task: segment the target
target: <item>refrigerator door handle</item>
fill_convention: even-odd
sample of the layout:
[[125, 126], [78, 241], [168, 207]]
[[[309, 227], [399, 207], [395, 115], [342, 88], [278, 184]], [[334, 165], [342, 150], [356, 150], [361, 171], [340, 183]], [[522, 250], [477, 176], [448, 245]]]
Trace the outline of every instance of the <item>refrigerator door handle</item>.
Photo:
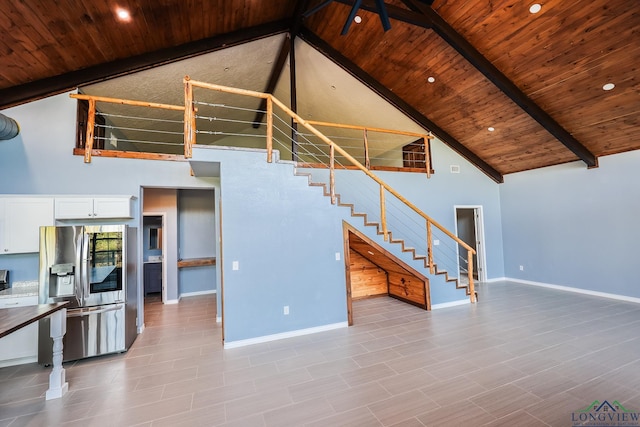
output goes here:
[[87, 300], [90, 295], [89, 283], [91, 262], [89, 258], [89, 235], [85, 232], [82, 236], [82, 280], [83, 296], [83, 300], [81, 305], [85, 305]]
[[82, 258], [83, 236], [81, 232], [76, 238], [75, 268], [75, 272], [76, 282], [74, 286], [74, 292], [78, 305], [82, 305], [82, 302], [84, 298], [84, 294], [83, 291], [84, 287], [82, 283], [83, 279], [83, 268]]
[[67, 312], [67, 317], [81, 317], [104, 313], [112, 311], [116, 311], [122, 309], [123, 305], [117, 304], [118, 305], [103, 306], [101, 307], [89, 308], [69, 309]]

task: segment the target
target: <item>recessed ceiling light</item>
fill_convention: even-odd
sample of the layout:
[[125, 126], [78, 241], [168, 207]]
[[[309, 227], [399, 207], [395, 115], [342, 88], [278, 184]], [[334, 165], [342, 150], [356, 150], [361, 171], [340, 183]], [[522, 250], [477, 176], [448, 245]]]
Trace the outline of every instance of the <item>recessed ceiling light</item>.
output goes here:
[[490, 132], [496, 131], [495, 130], [495, 128], [493, 127], [489, 127], [486, 129]]
[[131, 20], [131, 16], [129, 11], [125, 9], [121, 8], [117, 8], [116, 10], [116, 14], [119, 20], [124, 22], [128, 22]]
[[427, 78], [427, 80], [429, 83], [433, 83], [435, 82], [435, 78], [431, 76]]
[[602, 89], [606, 91], [609, 91], [615, 88], [615, 84], [613, 83], [607, 83], [603, 85]]
[[535, 14], [539, 12], [540, 12], [542, 6], [540, 4], [536, 3], [535, 3], [530, 6], [529, 11], [530, 13]]
[[362, 22], [362, 20], [361, 16], [357, 15], [354, 18], [354, 22], [358, 24]]

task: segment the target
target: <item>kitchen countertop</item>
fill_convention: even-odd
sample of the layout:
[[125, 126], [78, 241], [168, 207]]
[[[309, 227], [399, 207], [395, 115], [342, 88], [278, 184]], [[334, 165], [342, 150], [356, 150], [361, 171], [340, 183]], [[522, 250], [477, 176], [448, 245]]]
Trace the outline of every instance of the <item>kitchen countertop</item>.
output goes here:
[[70, 303], [67, 301], [48, 304], [42, 304], [34, 306], [11, 308], [0, 310], [0, 338], [1, 338], [17, 330], [51, 314], [63, 308]]
[[13, 282], [12, 287], [4, 290], [0, 291], [0, 298], [13, 298], [31, 296], [38, 296], [39, 292], [38, 285], [38, 281], [25, 281], [21, 282]]

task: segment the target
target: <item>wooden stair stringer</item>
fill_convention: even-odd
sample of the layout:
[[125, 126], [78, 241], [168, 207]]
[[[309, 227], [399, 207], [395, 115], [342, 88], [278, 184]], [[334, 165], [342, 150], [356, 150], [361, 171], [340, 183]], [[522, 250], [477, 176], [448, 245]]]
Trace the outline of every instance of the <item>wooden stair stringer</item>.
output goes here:
[[[355, 211], [355, 204], [342, 202], [340, 194], [335, 193], [336, 206], [350, 208], [350, 216], [363, 218], [363, 222], [365, 226], [376, 227], [376, 232], [379, 236], [384, 234], [379, 223], [375, 222], [369, 222], [367, 214]], [[394, 239], [392, 231], [388, 230], [388, 243], [401, 245], [401, 251], [405, 253], [410, 253], [413, 260], [417, 261], [421, 261], [425, 269], [429, 269], [428, 256], [418, 254], [415, 248], [406, 246], [404, 239]], [[439, 270], [436, 263], [433, 263], [435, 275], [444, 275], [445, 283], [455, 283], [455, 289], [464, 289], [467, 296], [470, 296], [471, 293], [467, 285], [461, 285], [459, 278], [449, 278], [447, 270]], [[294, 176], [308, 177], [308, 185], [312, 187], [322, 187], [324, 197], [330, 197], [331, 195], [325, 183], [313, 182], [311, 173], [299, 172], [294, 166]], [[476, 302], [478, 297], [477, 292], [475, 292]]]

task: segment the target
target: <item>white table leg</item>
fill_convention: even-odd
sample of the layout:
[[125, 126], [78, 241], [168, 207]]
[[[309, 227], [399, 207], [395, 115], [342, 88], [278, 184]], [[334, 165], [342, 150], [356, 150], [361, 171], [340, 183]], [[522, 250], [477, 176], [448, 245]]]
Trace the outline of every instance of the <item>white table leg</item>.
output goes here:
[[52, 363], [53, 367], [49, 379], [49, 388], [46, 393], [46, 400], [54, 399], [62, 397], [68, 390], [68, 383], [66, 382], [65, 371], [62, 366], [63, 354], [63, 337], [66, 332], [66, 309], [63, 308], [50, 315], [50, 333], [53, 340], [53, 358]]

